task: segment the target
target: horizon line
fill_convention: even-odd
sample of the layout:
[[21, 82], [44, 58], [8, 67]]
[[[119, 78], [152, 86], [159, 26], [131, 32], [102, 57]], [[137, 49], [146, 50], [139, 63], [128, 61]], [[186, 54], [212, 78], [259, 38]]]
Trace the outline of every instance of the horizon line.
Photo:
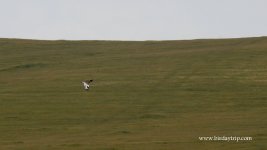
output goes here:
[[267, 35], [264, 35], [260, 36], [251, 36], [233, 37], [225, 37], [219, 38], [221, 37], [207, 38], [194, 38], [176, 39], [158, 40], [125, 40], [119, 40], [113, 39], [115, 40], [103, 39], [104, 40], [96, 39], [63, 39], [51, 39], [33, 38], [28, 38], [6, 37], [0, 37], [0, 39], [17, 40], [23, 40], [40, 41], [110, 41], [127, 42], [140, 42], [153, 41], [157, 42], [155, 41], [185, 41], [202, 40], [218, 40], [235, 39], [240, 39], [257, 38], [263, 38], [267, 37]]

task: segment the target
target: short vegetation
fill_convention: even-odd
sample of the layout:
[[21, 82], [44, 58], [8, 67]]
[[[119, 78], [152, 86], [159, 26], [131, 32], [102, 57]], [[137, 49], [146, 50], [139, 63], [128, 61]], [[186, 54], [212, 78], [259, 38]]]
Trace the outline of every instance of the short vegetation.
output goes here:
[[[260, 150], [267, 149], [267, 103], [267, 37], [254, 38], [211, 40], [165, 41], [145, 41], [141, 42], [125, 41], [44, 41], [32, 40], [0, 39], [0, 150], [87, 150], [91, 149], [104, 150], [141, 150], [145, 149], [158, 150], [176, 150], [180, 149], [191, 150], [221, 149], [226, 150], [235, 149]], [[253, 141], [226, 142], [222, 141], [199, 141], [199, 136], [252, 136]], [[94, 79], [89, 91], [84, 90], [80, 81]]]

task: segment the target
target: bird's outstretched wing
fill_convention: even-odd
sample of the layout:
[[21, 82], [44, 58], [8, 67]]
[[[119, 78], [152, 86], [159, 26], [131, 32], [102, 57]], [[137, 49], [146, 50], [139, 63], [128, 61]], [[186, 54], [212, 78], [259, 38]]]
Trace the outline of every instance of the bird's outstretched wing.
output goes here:
[[82, 82], [85, 90], [88, 90], [90, 85], [84, 81]]
[[86, 80], [85, 82], [89, 84], [90, 83], [94, 81], [92, 80]]

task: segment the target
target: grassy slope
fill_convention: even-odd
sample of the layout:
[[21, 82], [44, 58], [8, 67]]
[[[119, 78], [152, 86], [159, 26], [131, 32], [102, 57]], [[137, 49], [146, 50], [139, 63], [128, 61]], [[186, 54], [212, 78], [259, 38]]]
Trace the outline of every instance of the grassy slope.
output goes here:
[[[0, 149], [24, 150], [71, 149], [79, 150], [92, 149], [220, 149], [249, 149], [262, 150], [267, 148], [267, 122], [266, 118], [267, 82], [267, 37], [257, 38], [214, 40], [173, 41], [154, 42], [156, 41], [138, 42], [91, 41], [41, 41], [0, 39]], [[255, 140], [248, 142], [202, 142], [198, 140], [199, 136], [252, 136]], [[86, 79], [95, 79], [94, 84], [90, 92], [83, 91], [80, 81]]]

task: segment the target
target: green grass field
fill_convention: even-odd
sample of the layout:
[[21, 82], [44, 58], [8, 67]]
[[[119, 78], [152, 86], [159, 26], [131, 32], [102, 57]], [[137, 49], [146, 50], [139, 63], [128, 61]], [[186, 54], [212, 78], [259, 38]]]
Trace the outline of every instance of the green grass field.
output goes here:
[[[0, 39], [0, 150], [147, 150], [213, 150], [217, 149], [228, 150], [263, 150], [267, 149], [267, 37], [254, 38], [211, 40], [163, 41], [130, 42], [124, 41], [44, 41], [30, 40]], [[247, 136], [252, 137], [253, 141], [200, 141], [199, 136]], [[80, 81], [93, 78], [94, 82], [89, 92], [84, 91]]]

